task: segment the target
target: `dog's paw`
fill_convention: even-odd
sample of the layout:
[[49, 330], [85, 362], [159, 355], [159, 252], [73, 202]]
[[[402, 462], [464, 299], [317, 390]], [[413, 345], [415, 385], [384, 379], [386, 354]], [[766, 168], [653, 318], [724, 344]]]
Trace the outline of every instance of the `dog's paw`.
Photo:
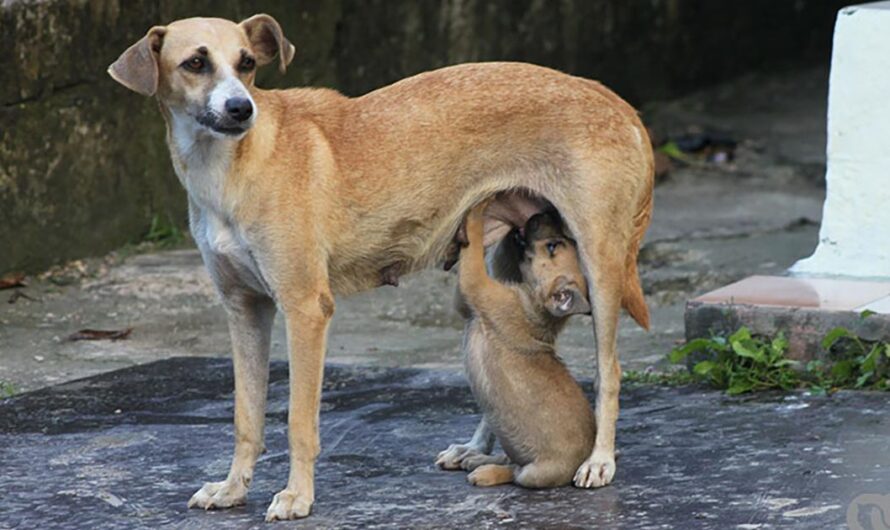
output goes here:
[[192, 496], [188, 503], [188, 508], [202, 508], [207, 510], [228, 508], [245, 504], [247, 495], [247, 489], [241, 481], [224, 481], [220, 482], [205, 483], [203, 487]]
[[457, 470], [462, 469], [462, 464], [465, 459], [476, 456], [484, 456], [486, 455], [475, 446], [467, 444], [452, 444], [445, 450], [439, 453], [435, 463], [442, 469], [451, 470]]
[[608, 485], [612, 482], [616, 469], [615, 459], [612, 454], [593, 453], [578, 469], [574, 477], [574, 486], [581, 488], [596, 488]]
[[266, 522], [270, 522], [278, 520], [291, 520], [305, 517], [310, 515], [313, 499], [297, 491], [287, 490], [283, 490], [274, 496], [272, 502], [267, 510], [265, 518]]

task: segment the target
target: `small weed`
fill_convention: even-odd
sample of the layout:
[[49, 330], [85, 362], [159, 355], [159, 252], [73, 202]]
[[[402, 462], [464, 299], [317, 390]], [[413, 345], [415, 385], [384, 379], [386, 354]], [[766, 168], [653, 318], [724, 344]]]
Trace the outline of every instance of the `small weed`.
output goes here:
[[[774, 338], [752, 336], [748, 328], [743, 327], [728, 337], [717, 336], [707, 339], [695, 339], [669, 353], [669, 362], [686, 364], [691, 354], [696, 361], [689, 372], [695, 381], [705, 382], [732, 395], [756, 391], [776, 389], [787, 391], [802, 387], [823, 395], [842, 388], [890, 390], [890, 343], [864, 340], [848, 329], [841, 327], [831, 330], [822, 341], [822, 347], [827, 351], [830, 362], [811, 361], [804, 368], [796, 361], [785, 358], [788, 342], [781, 333]], [[862, 313], [862, 318], [867, 318], [871, 313]]]
[[726, 390], [727, 394], [734, 395], [748, 392], [774, 389], [789, 390], [799, 387], [800, 379], [798, 372], [794, 368], [798, 362], [784, 358], [788, 343], [782, 334], [772, 339], [752, 336], [748, 328], [742, 327], [727, 338], [718, 336], [707, 339], [696, 339], [672, 351], [668, 359], [673, 363], [685, 363], [688, 356], [693, 354], [703, 359], [694, 364], [691, 373], [695, 380], [708, 383], [717, 388]]
[[678, 386], [687, 385], [696, 382], [691, 373], [685, 370], [675, 370], [666, 372], [629, 370], [622, 373], [622, 379], [623, 383], [641, 385]]
[[12, 383], [5, 381], [0, 380], [0, 399], [3, 399], [11, 397], [17, 394], [17, 389]]
[[[823, 361], [811, 361], [807, 366], [807, 371], [814, 379], [814, 389], [825, 393], [836, 388], [850, 388], [880, 390], [890, 390], [890, 343], [863, 340], [847, 328], [839, 327], [830, 331], [822, 341], [822, 347], [827, 351], [832, 362], [827, 366]], [[867, 318], [872, 313], [864, 312], [860, 318]]]
[[185, 240], [184, 233], [173, 220], [171, 216], [162, 216], [159, 214], [155, 214], [152, 219], [148, 233], [143, 237], [143, 241], [155, 244], [161, 248], [167, 248], [179, 245]]

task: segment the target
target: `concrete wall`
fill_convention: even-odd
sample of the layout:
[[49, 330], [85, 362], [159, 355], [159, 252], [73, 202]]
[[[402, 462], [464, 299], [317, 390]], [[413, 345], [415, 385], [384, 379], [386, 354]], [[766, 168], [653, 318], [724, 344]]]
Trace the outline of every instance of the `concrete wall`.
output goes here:
[[297, 48], [296, 61], [283, 79], [271, 67], [260, 75], [260, 86], [326, 85], [355, 95], [423, 70], [464, 61], [506, 59], [541, 63], [606, 82], [634, 103], [674, 96], [694, 87], [727, 79], [750, 70], [792, 67], [828, 60], [833, 15], [843, 2], [832, 0], [748, 0], [741, 2], [706, 0], [298, 0], [287, 1], [177, 0], [1, 0], [0, 5], [0, 271], [36, 270], [67, 259], [105, 252], [143, 235], [153, 215], [172, 215], [181, 222], [185, 217], [184, 199], [164, 148], [162, 122], [153, 102], [126, 91], [107, 77], [105, 67], [152, 25], [187, 16], [209, 15], [240, 19], [264, 11], [276, 16]]

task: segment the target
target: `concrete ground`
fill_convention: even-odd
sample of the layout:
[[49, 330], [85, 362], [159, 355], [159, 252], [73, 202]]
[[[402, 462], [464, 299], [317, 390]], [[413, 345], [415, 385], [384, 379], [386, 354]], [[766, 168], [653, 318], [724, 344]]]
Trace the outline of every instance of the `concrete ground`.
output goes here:
[[[677, 168], [656, 188], [655, 214], [639, 259], [652, 315], [652, 332], [646, 333], [623, 316], [619, 344], [624, 369], [642, 369], [658, 364], [675, 343], [683, 338], [683, 306], [688, 297], [755, 273], [778, 273], [815, 248], [824, 193], [823, 188], [827, 72], [817, 70], [776, 77], [750, 77], [673, 102], [652, 106], [644, 111], [645, 120], [661, 133], [673, 135], [695, 128], [725, 130], [740, 142], [735, 162], [727, 164], [698, 164]], [[43, 279], [32, 279], [15, 303], [5, 303], [12, 291], [0, 291], [0, 366], [0, 379], [23, 391], [133, 365], [176, 356], [228, 356], [229, 346], [224, 316], [195, 249], [187, 249], [122, 257], [124, 253], [74, 264]], [[451, 308], [455, 275], [432, 270], [405, 279], [399, 288], [388, 287], [338, 300], [327, 359], [334, 362], [392, 366], [459, 368], [460, 321]], [[590, 317], [577, 317], [562, 338], [559, 351], [577, 374], [591, 376], [595, 367]], [[119, 329], [133, 327], [130, 339], [114, 342], [65, 342], [66, 336], [82, 328]], [[273, 358], [285, 359], [283, 328], [280, 319], [275, 328]]]
[[511, 486], [477, 488], [467, 484], [464, 472], [438, 470], [433, 464], [436, 452], [471, 432], [478, 418], [471, 394], [460, 374], [452, 370], [327, 366], [321, 418], [322, 453], [317, 466], [316, 504], [309, 519], [270, 526], [263, 522], [264, 512], [275, 492], [283, 487], [287, 474], [286, 424], [287, 370], [285, 362], [273, 362], [266, 440], [268, 450], [259, 460], [246, 506], [220, 511], [188, 510], [185, 502], [205, 480], [217, 480], [227, 472], [232, 444], [231, 364], [228, 360], [190, 357], [168, 359], [48, 388], [8, 400], [0, 407], [0, 528], [132, 529], [361, 528], [525, 528], [694, 529], [845, 528], [845, 522], [857, 521], [867, 528], [881, 512], [890, 513], [890, 435], [886, 393], [843, 392], [828, 398], [797, 394], [728, 398], [717, 392], [698, 389], [626, 385], [617, 435], [622, 452], [614, 485], [596, 490], [565, 488], [534, 491]]

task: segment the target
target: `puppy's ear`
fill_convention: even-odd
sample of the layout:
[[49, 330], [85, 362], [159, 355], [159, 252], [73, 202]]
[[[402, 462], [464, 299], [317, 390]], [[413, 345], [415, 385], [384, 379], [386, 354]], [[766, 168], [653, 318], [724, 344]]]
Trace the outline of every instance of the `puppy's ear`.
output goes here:
[[278, 22], [271, 16], [264, 14], [257, 14], [241, 22], [240, 25], [247, 36], [256, 55], [257, 64], [262, 65], [270, 63], [277, 53], [279, 57], [279, 69], [281, 73], [285, 72], [287, 67], [293, 59], [295, 52], [295, 47], [284, 37], [283, 32]]
[[550, 293], [545, 304], [549, 312], [556, 317], [563, 317], [576, 314], [590, 314], [591, 308], [586, 293], [582, 293], [576, 284], [570, 283], [564, 278], [560, 277], [554, 284], [554, 287]]
[[107, 71], [112, 78], [124, 86], [140, 94], [147, 96], [153, 96], [157, 91], [159, 75], [158, 59], [163, 38], [166, 33], [166, 27], [156, 26], [149, 30], [145, 36], [127, 49], [115, 62], [111, 64]]

